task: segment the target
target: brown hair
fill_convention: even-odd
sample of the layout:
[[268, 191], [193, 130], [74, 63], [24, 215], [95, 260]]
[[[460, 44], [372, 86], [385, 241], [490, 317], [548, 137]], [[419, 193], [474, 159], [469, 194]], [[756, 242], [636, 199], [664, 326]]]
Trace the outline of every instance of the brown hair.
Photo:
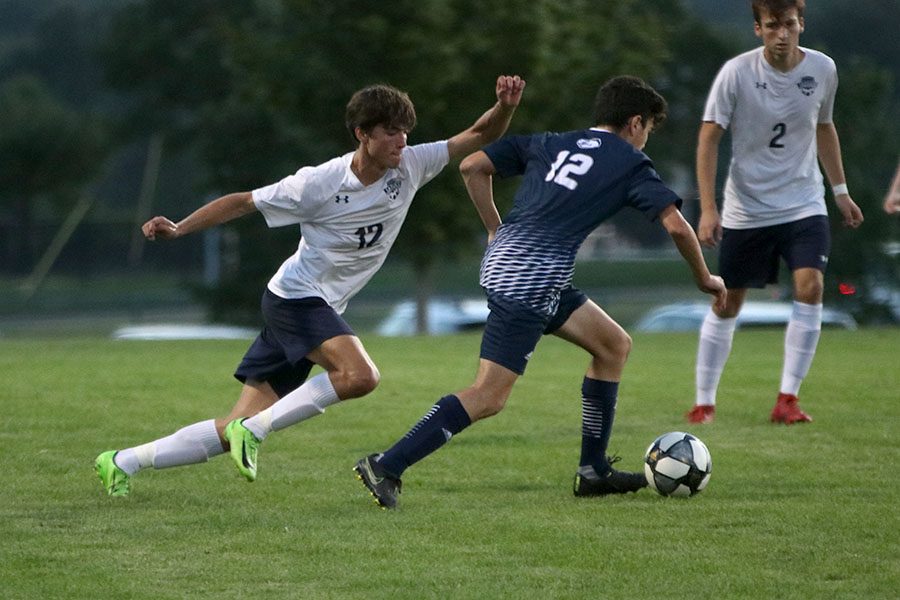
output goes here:
[[416, 123], [416, 113], [412, 102], [406, 93], [389, 85], [375, 84], [364, 88], [354, 93], [347, 105], [345, 115], [345, 124], [352, 137], [356, 141], [355, 130], [358, 127], [368, 132], [377, 125], [409, 131], [413, 129]]
[[805, 0], [752, 0], [751, 4], [755, 22], [761, 25], [761, 11], [765, 10], [773, 16], [780, 17], [787, 11], [792, 8], [796, 8], [798, 13], [798, 17], [803, 17], [805, 6]]
[[645, 122], [649, 119], [653, 120], [654, 127], [658, 128], [665, 121], [667, 114], [667, 102], [658, 92], [640, 78], [632, 76], [625, 75], [612, 78], [601, 86], [595, 99], [593, 111], [593, 123], [597, 125], [608, 125], [618, 128], [624, 127], [630, 118], [639, 114]]

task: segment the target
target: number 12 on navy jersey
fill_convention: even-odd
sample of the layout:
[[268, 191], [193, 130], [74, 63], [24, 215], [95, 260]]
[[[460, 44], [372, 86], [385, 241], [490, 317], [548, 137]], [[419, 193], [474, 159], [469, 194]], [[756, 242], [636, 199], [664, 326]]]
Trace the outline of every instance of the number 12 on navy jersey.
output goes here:
[[571, 153], [566, 150], [559, 152], [556, 159], [545, 178], [547, 182], [551, 181], [570, 190], [574, 190], [578, 187], [578, 182], [570, 176], [578, 176], [586, 174], [590, 169], [594, 162], [590, 156], [579, 153]]

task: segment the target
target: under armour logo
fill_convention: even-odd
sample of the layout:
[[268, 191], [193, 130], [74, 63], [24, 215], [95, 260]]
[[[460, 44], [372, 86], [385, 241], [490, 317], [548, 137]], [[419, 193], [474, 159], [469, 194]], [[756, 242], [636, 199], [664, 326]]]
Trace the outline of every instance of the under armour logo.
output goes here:
[[345, 203], [345, 204], [349, 203], [349, 196], [347, 195], [342, 196], [337, 194], [335, 202], [338, 203]]
[[755, 87], [758, 89], [767, 89], [767, 82], [755, 82]]

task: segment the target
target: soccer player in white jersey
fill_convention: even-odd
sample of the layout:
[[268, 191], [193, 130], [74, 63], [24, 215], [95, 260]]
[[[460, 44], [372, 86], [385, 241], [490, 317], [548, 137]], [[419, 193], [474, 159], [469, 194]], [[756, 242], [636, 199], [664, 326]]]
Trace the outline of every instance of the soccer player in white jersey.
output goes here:
[[[287, 259], [268, 283], [261, 302], [265, 325], [234, 374], [244, 384], [239, 399], [225, 418], [206, 420], [183, 428], [166, 437], [125, 450], [103, 452], [95, 460], [95, 468], [107, 493], [116, 497], [130, 493], [130, 477], [145, 467], [163, 468], [204, 462], [229, 450], [241, 474], [251, 482], [257, 477], [257, 454], [260, 443], [271, 433], [321, 413], [331, 404], [371, 393], [379, 382], [379, 372], [352, 329], [340, 316], [350, 299], [367, 283], [385, 260], [418, 189], [435, 177], [452, 160], [458, 160], [504, 134], [521, 97], [526, 82], [517, 76], [499, 76], [495, 88], [497, 102], [469, 128], [444, 141], [407, 146], [407, 136], [417, 122], [414, 107], [407, 94], [387, 85], [371, 85], [355, 93], [346, 107], [346, 126], [357, 143], [356, 150], [316, 166], [305, 167], [276, 183], [248, 192], [234, 193], [218, 198], [176, 223], [161, 215], [142, 225], [147, 239], [174, 239], [259, 211], [270, 227], [301, 224], [302, 236], [296, 252]], [[306, 381], [314, 363], [325, 371]]]
[[[774, 422], [790, 424], [812, 420], [798, 405], [798, 390], [812, 363], [821, 328], [824, 273], [831, 246], [822, 175], [817, 162], [823, 167], [845, 225], [856, 229], [863, 221], [862, 212], [849, 195], [843, 169], [838, 135], [831, 118], [838, 78], [833, 61], [823, 53], [798, 46], [803, 27], [804, 0], [753, 0], [754, 29], [764, 45], [727, 61], [714, 80], [706, 105], [697, 146], [697, 173], [701, 210], [698, 233], [701, 243], [709, 248], [719, 244], [719, 270], [729, 291], [724, 309], [712, 308], [701, 326], [696, 366], [696, 404], [686, 417], [692, 423], [710, 423], [714, 416], [717, 387], [731, 348], [736, 321], [749, 288], [761, 288], [777, 281], [780, 259], [785, 261], [793, 279], [793, 310], [785, 333], [783, 369], [778, 398], [769, 418]], [[726, 129], [732, 130], [732, 157], [726, 182], [721, 217], [716, 207], [715, 186], [718, 145]]]
[[[432, 453], [471, 424], [500, 412], [543, 334], [553, 334], [588, 351], [591, 359], [581, 385], [582, 415], [581, 455], [572, 490], [579, 497], [632, 493], [648, 485], [643, 472], [631, 473], [612, 468], [617, 459], [606, 456], [616, 408], [619, 382], [632, 343], [628, 333], [572, 284], [576, 251], [591, 231], [625, 207], [636, 209], [665, 228], [690, 267], [698, 288], [724, 303], [725, 283], [707, 269], [696, 234], [680, 213], [681, 199], [663, 184], [643, 150], [651, 131], [666, 118], [667, 103], [655, 90], [637, 77], [619, 76], [605, 83], [596, 95], [592, 127], [568, 132], [506, 137], [465, 158], [460, 167], [470, 196], [489, 234], [489, 243], [482, 262], [480, 282], [486, 293], [490, 310], [482, 340], [479, 366], [474, 383], [461, 391], [442, 397], [408, 433], [385, 452], [361, 458], [354, 469], [381, 508], [395, 508], [404, 470]], [[492, 182], [494, 177], [523, 176], [511, 209], [502, 223], [493, 200]]]

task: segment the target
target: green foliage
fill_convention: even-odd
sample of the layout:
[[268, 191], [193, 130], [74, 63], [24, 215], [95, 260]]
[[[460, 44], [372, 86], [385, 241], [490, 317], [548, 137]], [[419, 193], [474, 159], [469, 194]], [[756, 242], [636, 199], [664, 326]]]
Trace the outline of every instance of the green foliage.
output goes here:
[[[900, 21], [900, 4], [894, 0], [819, 0], [814, 4], [808, 2], [805, 37], [813, 40], [838, 61], [841, 70], [841, 63], [852, 57], [864, 58], [888, 71], [895, 82], [900, 81], [900, 39], [895, 33], [897, 25]], [[900, 88], [894, 88], [894, 99], [900, 99]]]
[[97, 123], [86, 121], [83, 115], [60, 102], [52, 95], [41, 81], [32, 77], [22, 76], [4, 81], [0, 86], [0, 202], [55, 191], [69, 195], [94, 173], [105, 148], [102, 132]]
[[[299, 0], [265, 3], [152, 0], [123, 8], [113, 21], [104, 51], [112, 83], [137, 95], [141, 127], [162, 128], [186, 144], [199, 145], [205, 169], [204, 186], [214, 189], [247, 189], [283, 177], [302, 164], [317, 163], [353, 147], [343, 124], [343, 105], [356, 89], [375, 82], [388, 82], [408, 91], [418, 107], [419, 123], [409, 142], [445, 139], [467, 127], [494, 102], [494, 81], [500, 73], [518, 73], [529, 81], [523, 104], [513, 123], [512, 131], [559, 130], [588, 126], [591, 104], [599, 84], [612, 75], [628, 72], [652, 79], [662, 77], [666, 61], [676, 60], [668, 46], [698, 24], [682, 21], [678, 2], [667, 0], [650, 7], [636, 0], [608, 3], [581, 0], [564, 3], [528, 0], [488, 3], [465, 0], [403, 0], [386, 4], [340, 0], [324, 3]], [[409, 260], [423, 279], [439, 257], [452, 258], [477, 253], [482, 229], [452, 166], [419, 194], [394, 251]], [[254, 226], [240, 224], [242, 265], [211, 296], [233, 299], [226, 289], [262, 287], [262, 274], [284, 257], [260, 252]], [[683, 69], [673, 82], [686, 86], [701, 71]], [[509, 206], [509, 185], [498, 192], [500, 206]], [[246, 308], [256, 311], [257, 298]]]
[[19, 225], [14, 233], [13, 250], [14, 271], [23, 272], [31, 265], [35, 250], [32, 246], [32, 226], [33, 216], [41, 200], [46, 200], [58, 207], [65, 207], [71, 204], [80, 188], [92, 179], [99, 169], [99, 162], [107, 150], [106, 141], [99, 123], [68, 107], [55, 98], [40, 80], [30, 76], [20, 76], [0, 82], [0, 206], [11, 207]]
[[43, 245], [36, 232], [35, 221], [62, 219], [78, 194], [97, 177], [110, 150], [110, 136], [107, 122], [98, 109], [104, 97], [99, 78], [100, 70], [91, 52], [96, 26], [101, 21], [89, 6], [76, 7], [64, 3], [27, 3], [7, 0], [0, 8], [4, 23], [0, 30], [0, 215], [8, 225], [0, 235], [7, 238], [0, 256], [0, 266], [20, 275], [30, 269]]
[[[5, 599], [82, 598], [372, 598], [651, 598], [671, 590], [693, 598], [895, 598], [899, 490], [893, 472], [900, 454], [896, 431], [900, 408], [897, 402], [896, 331], [826, 332], [802, 396], [815, 422], [790, 428], [767, 423], [780, 368], [781, 332], [740, 332], [723, 379], [717, 422], [691, 430], [709, 445], [714, 465], [709, 488], [688, 500], [665, 499], [647, 490], [621, 498], [575, 499], [570, 489], [580, 446], [580, 379], [588, 360], [583, 352], [552, 337], [543, 341], [503, 413], [467, 430], [406, 474], [399, 510], [379, 511], [350, 472], [357, 457], [383, 448], [405, 432], [441, 394], [467, 384], [474, 373], [478, 336], [365, 340], [384, 380], [371, 397], [331, 407], [323, 416], [270, 436], [262, 446], [258, 482], [245, 483], [225, 456], [206, 464], [138, 474], [130, 498], [106, 498], [90, 466], [100, 451], [146, 442], [226, 411], [239, 392], [229, 373], [247, 344], [240, 342], [120, 342], [86, 339], [4, 341], [0, 346], [0, 368], [11, 377], [0, 392], [4, 413], [3, 442], [14, 451], [4, 462], [4, 501], [0, 506], [0, 585]], [[661, 432], [686, 428], [680, 414], [691, 405], [695, 335], [638, 335], [626, 370], [611, 445], [625, 468], [637, 469], [646, 446]]]
[[894, 101], [894, 85], [889, 71], [861, 58], [854, 58], [839, 66], [840, 84], [836, 101], [834, 118], [840, 137], [846, 176], [854, 199], [867, 218], [863, 226], [859, 231], [843, 231], [840, 226], [839, 212], [832, 207], [835, 245], [831, 266], [835, 272], [847, 276], [860, 276], [881, 254], [879, 247], [891, 232], [891, 221], [884, 218], [881, 205], [899, 156], [900, 125], [895, 116], [900, 108], [900, 102]]
[[[120, 144], [164, 133], [165, 154], [155, 206], [175, 219], [217, 194], [276, 181], [304, 164], [315, 164], [354, 147], [342, 124], [344, 102], [362, 85], [385, 80], [409, 91], [419, 110], [419, 125], [410, 143], [448, 137], [470, 124], [493, 101], [492, 86], [497, 73], [517, 72], [530, 82], [510, 131], [561, 130], [585, 125], [597, 85], [610, 75], [627, 72], [646, 78], [669, 99], [671, 117], [646, 148], [665, 180], [686, 197], [686, 215], [694, 216], [693, 155], [701, 107], [716, 71], [725, 59], [756, 44], [748, 1], [674, 0], [599, 2], [591, 0], [516, 0], [488, 3], [472, 0], [322, 1], [304, 0], [127, 0], [116, 2], [97, 0], [1, 0], [0, 5], [0, 81], [5, 90], [33, 86], [37, 95], [30, 113], [8, 113], [0, 137], [5, 142], [27, 130], [26, 143], [42, 142], [48, 147], [35, 150], [49, 156], [62, 131], [74, 123], [84, 128], [78, 145], [49, 170], [34, 157], [17, 173], [23, 154], [4, 161], [0, 168], [7, 178], [0, 188], [4, 228], [3, 267], [16, 262], [21, 271], [31, 265], [37, 237], [28, 234], [32, 206], [52, 224], [72, 197], [94, 174], [93, 134], [110, 130], [106, 121], [117, 119]], [[896, 236], [896, 224], [885, 220], [878, 206], [897, 157], [897, 36], [892, 34], [900, 5], [894, 0], [819, 0], [808, 4], [803, 44], [825, 50], [836, 59], [841, 79], [836, 114], [850, 187], [868, 217], [862, 231], [848, 233], [836, 225], [828, 292], [833, 295], [835, 278], [852, 279], [860, 290], [873, 275], [862, 266], [883, 261], [877, 246]], [[435, 257], [468, 258], [480, 251], [481, 228], [453, 166], [423, 190], [414, 204], [395, 253], [414, 264], [414, 273], [429, 275]], [[258, 295], [267, 277], [296, 243], [296, 230], [267, 231], [260, 220], [246, 219], [226, 229], [239, 237], [221, 288], [203, 291], [216, 315], [241, 313], [244, 320], [257, 318]], [[140, 166], [117, 170], [105, 183], [99, 204], [124, 204], [140, 179]], [[648, 243], [668, 243], [665, 234], [626, 212], [613, 222], [624, 234]], [[27, 199], [19, 193], [15, 212], [7, 185], [24, 186], [30, 182], [44, 187]], [[36, 131], [58, 108], [69, 116], [62, 130]], [[497, 182], [497, 200], [502, 212], [509, 206], [515, 182]], [[83, 176], [55, 189], [53, 179], [69, 171]], [[117, 205], [116, 220], [132, 210]]]

